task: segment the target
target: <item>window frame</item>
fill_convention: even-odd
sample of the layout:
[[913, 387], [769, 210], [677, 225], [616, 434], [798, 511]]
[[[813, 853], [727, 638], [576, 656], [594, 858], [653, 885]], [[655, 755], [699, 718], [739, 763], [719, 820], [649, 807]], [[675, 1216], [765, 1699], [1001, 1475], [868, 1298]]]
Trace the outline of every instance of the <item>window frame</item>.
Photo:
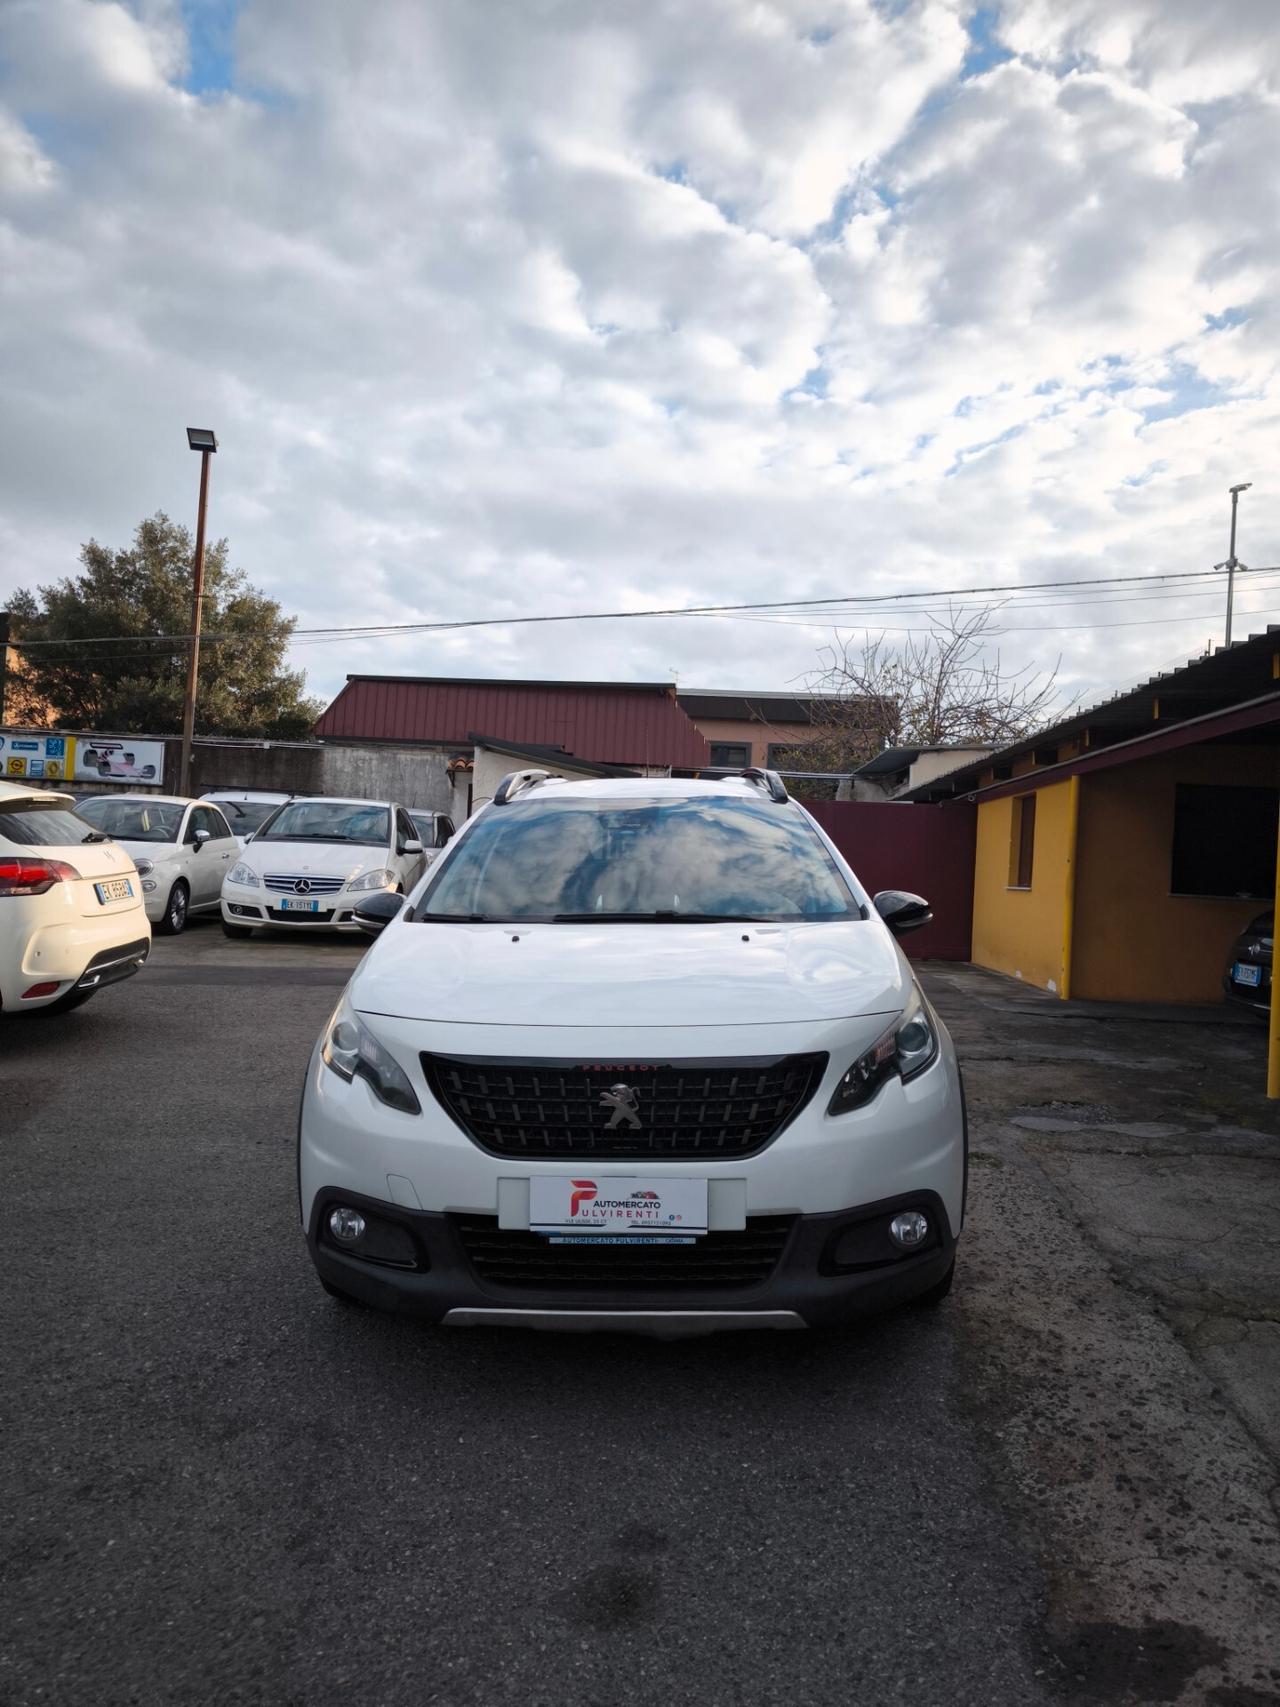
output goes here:
[[[710, 755], [709, 768], [731, 770], [749, 768], [752, 764], [752, 744], [748, 741], [731, 741], [725, 742], [709, 741]], [[717, 760], [716, 753], [724, 751], [738, 752], [745, 756], [740, 760]]]
[[1020, 892], [1032, 892], [1034, 884], [1035, 835], [1037, 791], [1030, 791], [1013, 797], [1010, 826], [1008, 877], [1007, 889]]

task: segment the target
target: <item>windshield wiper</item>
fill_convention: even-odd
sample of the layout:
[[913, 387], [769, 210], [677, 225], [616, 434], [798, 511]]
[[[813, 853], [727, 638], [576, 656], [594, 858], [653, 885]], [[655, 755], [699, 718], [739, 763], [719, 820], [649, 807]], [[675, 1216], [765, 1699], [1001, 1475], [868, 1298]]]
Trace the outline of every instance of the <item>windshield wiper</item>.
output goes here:
[[494, 916], [483, 913], [459, 914], [423, 912], [417, 915], [418, 922], [442, 922], [525, 923], [533, 921], [522, 921]]
[[715, 913], [685, 912], [664, 909], [648, 912], [595, 911], [554, 914], [551, 922], [591, 923], [595, 922], [618, 923], [654, 922], [671, 923], [757, 923], [772, 922], [759, 916]]
[[109, 836], [102, 832], [96, 830], [92, 830], [81, 839], [81, 844], [87, 844], [107, 841], [111, 839]]

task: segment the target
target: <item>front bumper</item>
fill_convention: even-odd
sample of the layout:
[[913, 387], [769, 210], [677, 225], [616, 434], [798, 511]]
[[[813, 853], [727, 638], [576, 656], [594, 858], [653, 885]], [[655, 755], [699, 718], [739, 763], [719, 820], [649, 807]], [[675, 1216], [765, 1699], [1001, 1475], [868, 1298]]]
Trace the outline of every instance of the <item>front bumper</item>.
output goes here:
[[[654, 1285], [514, 1286], [490, 1282], [478, 1275], [464, 1235], [468, 1217], [420, 1211], [346, 1192], [318, 1194], [307, 1231], [308, 1248], [320, 1277], [332, 1287], [376, 1308], [449, 1326], [526, 1326], [536, 1328], [647, 1332], [667, 1337], [734, 1328], [837, 1327], [907, 1302], [941, 1281], [954, 1261], [956, 1245], [942, 1201], [932, 1192], [918, 1191], [848, 1210], [792, 1217], [772, 1272], [755, 1284], [727, 1286], [706, 1282]], [[413, 1243], [415, 1268], [363, 1260], [337, 1247], [327, 1231], [327, 1214], [340, 1202], [403, 1231]], [[924, 1250], [896, 1253], [884, 1231], [893, 1214], [908, 1207], [922, 1210], [931, 1222], [931, 1241]]]
[[260, 891], [226, 886], [221, 897], [221, 916], [226, 923], [245, 927], [317, 932], [356, 932], [360, 929], [354, 922], [353, 911], [361, 896], [342, 891], [331, 897], [325, 897], [323, 910], [315, 915], [294, 913], [281, 908]]

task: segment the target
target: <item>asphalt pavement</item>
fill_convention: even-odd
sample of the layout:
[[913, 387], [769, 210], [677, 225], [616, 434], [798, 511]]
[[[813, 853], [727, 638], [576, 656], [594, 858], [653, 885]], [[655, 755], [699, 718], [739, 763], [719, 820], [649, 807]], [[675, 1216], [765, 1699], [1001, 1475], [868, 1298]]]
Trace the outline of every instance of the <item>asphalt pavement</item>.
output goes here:
[[[231, 941], [199, 922], [179, 941], [160, 941], [144, 973], [65, 1017], [0, 1021], [0, 1141], [4, 1162], [3, 1384], [0, 1388], [0, 1703], [101, 1706], [355, 1701], [389, 1707], [603, 1707], [607, 1704], [1039, 1703], [1053, 1700], [1267, 1703], [1265, 1597], [1257, 1582], [1240, 1598], [1199, 1554], [1181, 1565], [1207, 1597], [1235, 1596], [1238, 1630], [1191, 1613], [1163, 1620], [1130, 1584], [1110, 1623], [1063, 1581], [1089, 1504], [1047, 1514], [1022, 1457], [1035, 1416], [1045, 1439], [1061, 1437], [1049, 1404], [1065, 1361], [1027, 1343], [1026, 1312], [1068, 1285], [1088, 1320], [1100, 1455], [1117, 1383], [1183, 1381], [1183, 1426], [1193, 1434], [1209, 1401], [1172, 1339], [1127, 1296], [1092, 1309], [1090, 1288], [1114, 1288], [1096, 1251], [1056, 1206], [1057, 1260], [1020, 1252], [1008, 1219], [1049, 1203], [1045, 1179], [976, 1170], [974, 1213], [954, 1296], [936, 1311], [905, 1310], [854, 1331], [675, 1342], [422, 1328], [339, 1303], [320, 1290], [298, 1229], [294, 1147], [298, 1090], [309, 1048], [361, 953], [359, 942]], [[1262, 1462], [1232, 1422], [1214, 1425], [1225, 1469], [1246, 1500]], [[1256, 1526], [1228, 1532], [1233, 1572], [1268, 1558], [1266, 1488]], [[1080, 1565], [1091, 1583], [1108, 1582], [1109, 1554]], [[1135, 1376], [1129, 1332], [1142, 1338], [1147, 1370]]]

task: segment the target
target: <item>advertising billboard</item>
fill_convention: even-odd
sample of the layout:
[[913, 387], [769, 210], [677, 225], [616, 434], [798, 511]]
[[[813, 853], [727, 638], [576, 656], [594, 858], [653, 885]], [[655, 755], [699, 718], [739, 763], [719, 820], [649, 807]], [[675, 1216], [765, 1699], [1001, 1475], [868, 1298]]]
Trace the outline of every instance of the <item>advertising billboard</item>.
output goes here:
[[76, 741], [74, 737], [33, 732], [0, 733], [0, 776], [10, 780], [64, 781], [73, 773], [76, 753]]
[[162, 786], [164, 777], [165, 743], [154, 741], [81, 735], [74, 739], [74, 769], [71, 773], [76, 781], [112, 783], [152, 787]]

